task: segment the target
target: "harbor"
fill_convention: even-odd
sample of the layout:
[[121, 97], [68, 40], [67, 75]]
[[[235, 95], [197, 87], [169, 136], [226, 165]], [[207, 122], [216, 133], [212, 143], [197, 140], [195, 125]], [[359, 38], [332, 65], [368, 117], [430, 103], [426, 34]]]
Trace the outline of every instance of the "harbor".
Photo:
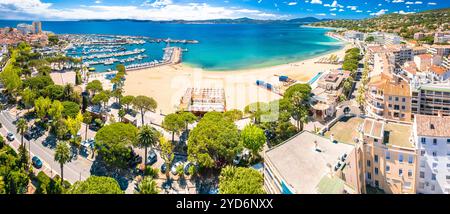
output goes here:
[[[132, 70], [152, 67], [170, 64], [182, 63], [182, 52], [187, 50], [188, 45], [200, 43], [196, 40], [188, 40], [162, 39], [139, 36], [104, 35], [98, 34], [90, 35], [64, 34], [59, 36], [62, 40], [66, 41], [67, 45], [64, 49], [65, 54], [72, 57], [81, 58], [84, 66], [91, 72], [104, 72], [114, 70], [117, 64], [124, 64], [127, 70]], [[177, 46], [170, 46], [174, 44]]]

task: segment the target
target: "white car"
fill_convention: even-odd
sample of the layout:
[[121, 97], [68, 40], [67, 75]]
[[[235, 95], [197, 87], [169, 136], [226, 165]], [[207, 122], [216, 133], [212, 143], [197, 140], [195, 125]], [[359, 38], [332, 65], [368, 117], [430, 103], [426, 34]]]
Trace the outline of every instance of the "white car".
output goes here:
[[171, 168], [171, 172], [173, 175], [177, 175], [178, 174], [177, 170], [178, 166], [183, 165], [183, 162], [179, 161], [179, 162], [174, 163]]
[[10, 141], [14, 141], [15, 139], [15, 135], [13, 133], [9, 132], [7, 134], [7, 139]]

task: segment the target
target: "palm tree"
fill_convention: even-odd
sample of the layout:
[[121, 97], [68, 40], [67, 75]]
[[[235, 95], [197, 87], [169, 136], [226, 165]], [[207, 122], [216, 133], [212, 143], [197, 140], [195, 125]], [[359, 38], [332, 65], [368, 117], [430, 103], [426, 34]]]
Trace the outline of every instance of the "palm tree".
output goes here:
[[157, 131], [153, 128], [147, 125], [145, 125], [141, 127], [138, 133], [137, 138], [136, 144], [137, 146], [142, 148], [142, 146], [145, 150], [144, 161], [145, 159], [144, 166], [147, 162], [147, 151], [149, 146], [155, 146], [158, 141], [158, 135]]
[[21, 145], [24, 146], [23, 139], [24, 136], [23, 136], [25, 132], [28, 128], [26, 120], [23, 118], [21, 118], [17, 121], [16, 125], [17, 129], [17, 131], [21, 136]]
[[158, 194], [159, 192], [157, 185], [157, 183], [150, 177], [145, 177], [138, 186], [138, 191], [135, 191], [136, 194]]
[[87, 134], [89, 125], [92, 121], [92, 117], [90, 113], [86, 111], [83, 115], [83, 123], [85, 123], [85, 140], [87, 140]]
[[63, 182], [63, 165], [71, 161], [69, 145], [65, 142], [59, 142], [55, 149], [54, 160], [56, 161], [60, 164], [61, 170], [61, 182]]

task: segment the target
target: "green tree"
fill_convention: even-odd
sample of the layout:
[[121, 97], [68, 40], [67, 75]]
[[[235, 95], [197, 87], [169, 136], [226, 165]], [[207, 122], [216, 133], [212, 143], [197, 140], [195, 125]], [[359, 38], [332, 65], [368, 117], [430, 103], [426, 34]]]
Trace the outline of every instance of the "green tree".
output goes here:
[[118, 115], [120, 119], [120, 122], [123, 122], [123, 120], [126, 115], [126, 111], [122, 108], [120, 108], [118, 112]]
[[261, 173], [254, 169], [250, 168], [238, 167], [228, 166], [223, 168], [220, 174], [219, 181], [219, 193], [222, 194], [264, 194], [265, 192], [263, 188], [264, 179]]
[[242, 146], [240, 143], [240, 138], [238, 130], [235, 124], [229, 119], [224, 117], [222, 113], [216, 112], [208, 112], [204, 116], [197, 125], [190, 133], [188, 141], [188, 159], [192, 162], [198, 163], [200, 166], [209, 168], [216, 167], [220, 167], [224, 164], [230, 163], [237, 153], [242, 150]]
[[92, 117], [90, 113], [86, 111], [87, 112], [83, 113], [83, 123], [85, 123], [85, 140], [87, 140], [87, 136], [89, 124], [92, 122]]
[[130, 95], [126, 96], [125, 96], [121, 98], [120, 103], [121, 105], [125, 105], [127, 110], [128, 112], [129, 110], [129, 105], [133, 103], [133, 101], [135, 98], [134, 96]]
[[162, 127], [166, 130], [172, 133], [172, 140], [173, 144], [175, 142], [174, 139], [175, 134], [177, 134], [177, 136], [184, 127], [185, 129], [185, 123], [183, 119], [180, 115], [181, 114], [173, 113], [172, 114], [166, 115], [162, 123]]
[[78, 113], [75, 118], [69, 117], [65, 120], [65, 124], [69, 133], [75, 138], [73, 138], [75, 145], [78, 145], [79, 142], [78, 141], [79, 139], [77, 135], [78, 131], [81, 129], [81, 125], [83, 121], [83, 116], [80, 111]]
[[24, 88], [28, 88], [34, 91], [38, 91], [43, 89], [50, 85], [54, 85], [54, 83], [51, 77], [47, 76], [37, 75], [39, 76], [28, 78], [23, 81], [23, 86]]
[[157, 185], [157, 183], [150, 177], [146, 177], [139, 183], [138, 188], [138, 190], [134, 193], [139, 194], [158, 194], [159, 192]]
[[132, 103], [134, 108], [140, 111], [142, 121], [142, 125], [144, 125], [144, 116], [147, 111], [154, 111], [157, 107], [157, 103], [153, 98], [141, 95], [134, 98]]
[[58, 100], [54, 100], [50, 107], [48, 111], [48, 114], [52, 119], [56, 121], [63, 117], [62, 116], [62, 115], [64, 108], [63, 104], [59, 101]]
[[97, 104], [101, 104], [103, 108], [106, 108], [107, 106], [107, 104], [110, 98], [110, 93], [107, 91], [101, 91], [101, 92], [95, 95], [92, 100], [92, 103]]
[[43, 96], [49, 97], [52, 100], [63, 100], [64, 92], [64, 87], [59, 85], [51, 85], [47, 86], [41, 91]]
[[250, 124], [250, 125], [245, 126], [241, 133], [242, 142], [244, 147], [249, 149], [251, 150], [253, 155], [257, 155], [259, 151], [261, 151], [263, 147], [267, 140], [264, 131], [260, 128], [254, 125]]
[[63, 103], [62, 101], [63, 108], [62, 115], [65, 117], [71, 117], [73, 118], [77, 116], [77, 115], [80, 111], [80, 105], [77, 103], [70, 101], [64, 101]]
[[242, 119], [243, 117], [243, 112], [239, 110], [235, 109], [227, 111], [224, 114], [224, 116], [228, 118], [233, 121], [237, 121]]
[[35, 110], [39, 118], [44, 119], [47, 115], [49, 108], [50, 110], [51, 104], [52, 104], [50, 99], [41, 97], [40, 97], [36, 100], [35, 101]]
[[102, 83], [98, 80], [94, 80], [90, 82], [89, 82], [86, 87], [86, 91], [87, 90], [92, 94], [90, 95], [95, 96], [96, 93], [103, 90]]
[[291, 103], [292, 107], [290, 108], [292, 117], [296, 120], [297, 124], [297, 127], [298, 131], [302, 131], [303, 129], [304, 124], [308, 122], [308, 113], [309, 107], [308, 100], [309, 94], [306, 95], [299, 91], [296, 91], [291, 97]]
[[23, 138], [24, 138], [23, 136], [25, 132], [26, 130], [27, 132], [28, 126], [27, 122], [24, 118], [20, 118], [17, 122], [16, 124], [17, 132], [18, 133], [21, 135], [21, 146], [24, 146]]
[[261, 102], [255, 102], [257, 103], [252, 103], [248, 105], [244, 108], [244, 112], [247, 114], [249, 114], [251, 118], [252, 118], [254, 123], [259, 124], [261, 121], [261, 117], [266, 114], [270, 111], [270, 107], [267, 103]]
[[123, 64], [118, 64], [117, 66], [116, 64], [116, 69], [118, 72], [119, 73], [125, 73], [126, 72], [125, 67]]
[[114, 124], [104, 126], [98, 131], [95, 137], [96, 145], [98, 149], [98, 153], [107, 164], [118, 167], [123, 168], [127, 167], [127, 163], [131, 156], [131, 150], [130, 145], [136, 141], [138, 130], [136, 127], [130, 124], [118, 123], [112, 123]]
[[145, 125], [141, 127], [137, 135], [137, 139], [135, 143], [135, 145], [141, 148], [144, 148], [145, 151], [144, 156], [144, 165], [148, 164], [147, 163], [148, 151], [147, 153], [148, 148], [156, 145], [158, 141], [159, 133], [153, 128], [147, 125]]
[[22, 91], [21, 95], [22, 97], [22, 101], [25, 106], [25, 108], [31, 108], [34, 103], [35, 98], [36, 96], [35, 92], [28, 88], [26, 88]]
[[167, 180], [171, 179], [170, 178], [170, 167], [172, 162], [174, 158], [174, 152], [173, 154], [174, 145], [166, 140], [163, 135], [159, 139], [160, 146], [161, 150], [160, 155], [163, 160], [164, 160], [164, 164], [166, 165], [166, 172], [165, 172]]
[[94, 176], [90, 176], [87, 180], [83, 181], [79, 181], [74, 184], [68, 191], [68, 194], [123, 194], [123, 192], [120, 188], [118, 182], [114, 179], [110, 177]]
[[193, 113], [189, 112], [178, 112], [179, 116], [184, 123], [185, 125], [184, 130], [186, 131], [188, 130], [188, 126], [189, 124], [193, 124], [197, 119], [197, 118]]
[[60, 164], [61, 176], [61, 182], [65, 181], [64, 180], [63, 178], [64, 172], [63, 174], [64, 164], [65, 164], [71, 161], [70, 150], [70, 149], [69, 145], [65, 142], [59, 142], [56, 147], [54, 156], [54, 160]]
[[6, 194], [5, 182], [4, 181], [3, 176], [0, 176], [0, 194]]

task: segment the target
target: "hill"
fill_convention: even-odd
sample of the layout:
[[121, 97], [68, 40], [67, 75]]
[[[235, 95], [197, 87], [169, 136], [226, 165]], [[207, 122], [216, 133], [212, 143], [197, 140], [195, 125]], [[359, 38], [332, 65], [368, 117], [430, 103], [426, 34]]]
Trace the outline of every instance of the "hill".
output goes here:
[[405, 38], [412, 38], [415, 32], [434, 32], [437, 30], [450, 30], [450, 8], [446, 8], [444, 9], [424, 11], [419, 13], [414, 13], [404, 14], [394, 13], [383, 15], [377, 17], [359, 20], [331, 20], [329, 21], [312, 23], [311, 26], [321, 26], [328, 27], [343, 28], [365, 32], [381, 31], [386, 32], [396, 33]]
[[245, 18], [229, 19], [222, 19], [200, 20], [170, 20], [166, 21], [148, 20], [121, 19], [113, 19], [109, 20], [101, 19], [96, 19], [78, 20], [86, 22], [111, 21], [126, 21], [139, 22], [162, 23], [187, 24], [284, 24], [282, 23], [291, 24], [305, 24], [312, 23], [316, 22], [329, 21], [329, 19], [320, 19], [313, 17], [309, 17], [299, 18], [287, 20], [260, 20], [243, 17]]

